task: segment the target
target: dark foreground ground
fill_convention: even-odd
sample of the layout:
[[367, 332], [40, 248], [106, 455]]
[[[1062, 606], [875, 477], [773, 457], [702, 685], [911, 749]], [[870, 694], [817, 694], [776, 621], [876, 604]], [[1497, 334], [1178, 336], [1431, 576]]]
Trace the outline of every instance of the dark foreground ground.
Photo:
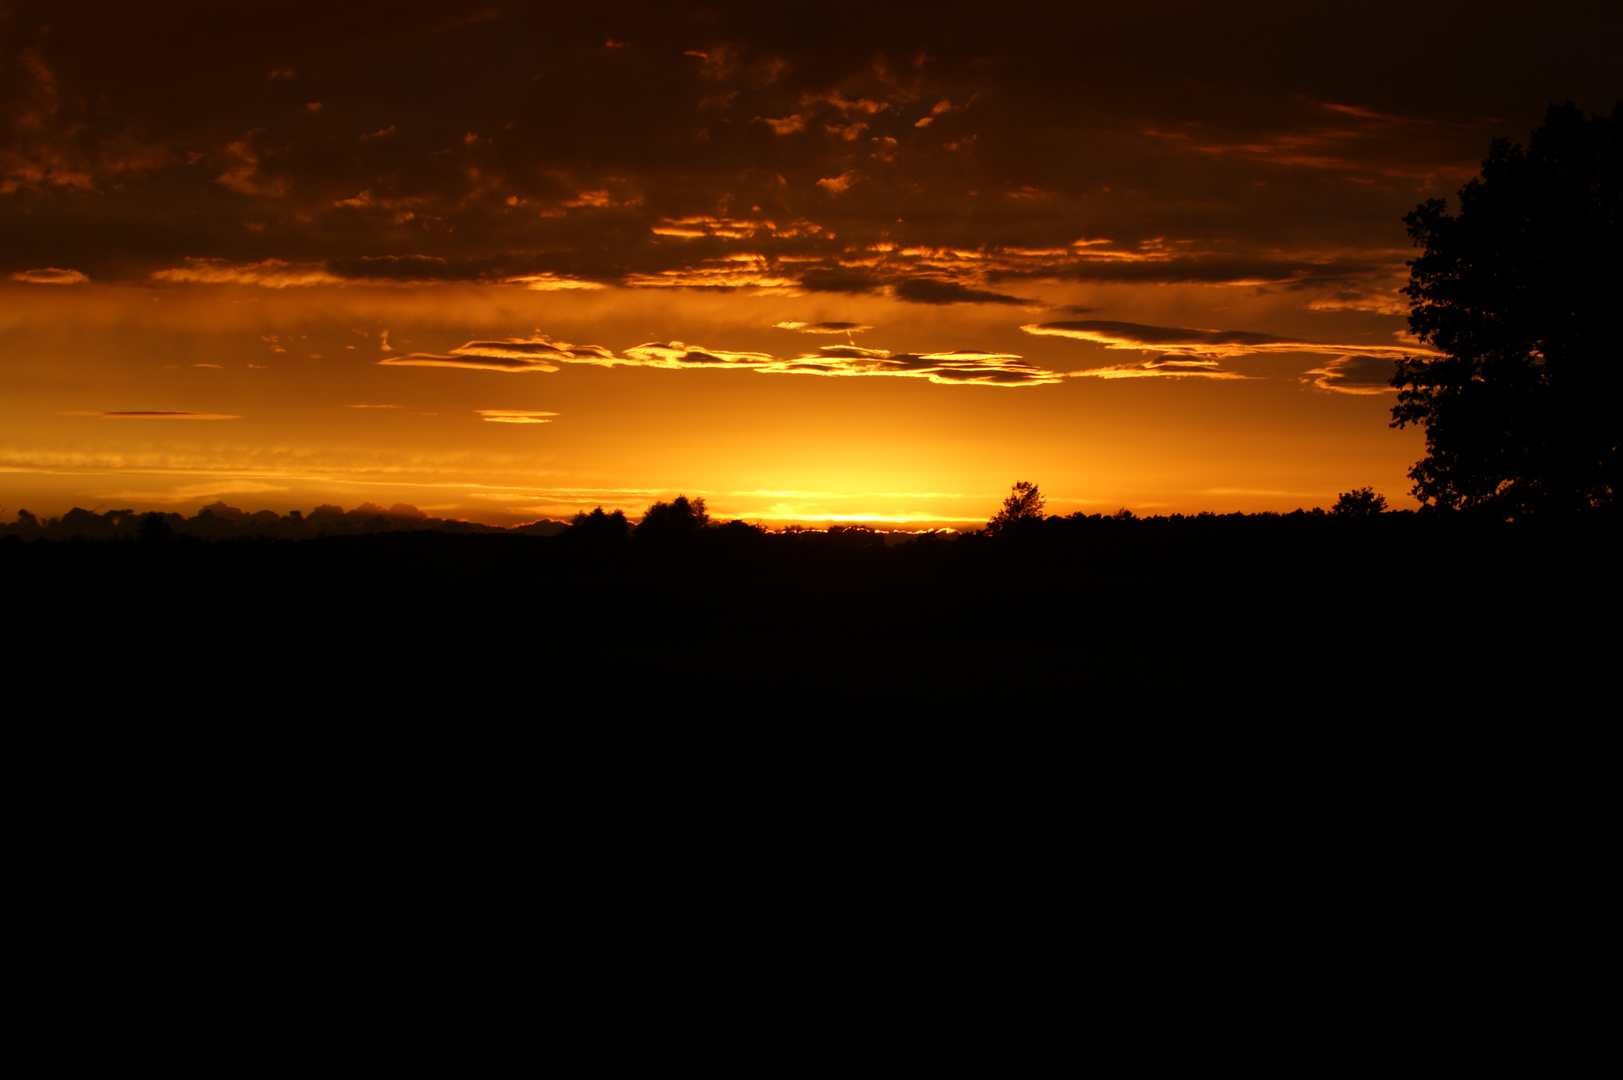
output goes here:
[[6, 711], [26, 932], [45, 958], [35, 992], [58, 1029], [63, 1071], [110, 1041], [130, 1061], [363, 1071], [383, 1052], [453, 1042], [460, 1072], [501, 1048], [571, 1072], [621, 1072], [652, 1041], [668, 1066], [756, 1072], [825, 1058], [845, 1072], [897, 1073], [991, 1049], [996, 1072], [1034, 1072], [1056, 1052], [1067, 1067], [1150, 1073], [1163, 1057], [1265, 1062], [1313, 1075], [1420, 1075], [1422, 1061], [1531, 1052], [1557, 1067], [1603, 1030], [1604, 1000], [1588, 987], [1615, 962], [1611, 911], [1619, 584], [1612, 533], [1400, 528], [1379, 522], [1306, 534], [1060, 536], [893, 555], [858, 538], [781, 555], [575, 550], [545, 538], [403, 534], [283, 543], [128, 542], [0, 544], [12, 629]]

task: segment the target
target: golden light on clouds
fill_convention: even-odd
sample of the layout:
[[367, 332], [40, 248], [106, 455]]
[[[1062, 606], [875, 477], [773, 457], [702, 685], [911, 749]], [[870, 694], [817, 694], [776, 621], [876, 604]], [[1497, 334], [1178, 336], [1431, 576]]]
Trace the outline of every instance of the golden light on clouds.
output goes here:
[[476, 412], [487, 422], [514, 424], [546, 424], [551, 422], [558, 414], [552, 412], [503, 409], [480, 409]]
[[[1509, 72], [1485, 69], [1481, 49], [1440, 45], [1402, 81], [1368, 61], [1391, 43], [1340, 23], [1301, 66], [1299, 11], [1180, 8], [1180, 36], [1153, 10], [1125, 9], [1108, 25], [1068, 8], [1034, 28], [958, 0], [863, 39], [872, 12], [838, 6], [815, 21], [724, 0], [699, 21], [582, 9], [566, 24], [522, 4], [460, 21], [423, 9], [322, 17], [241, 7], [200, 25], [178, 4], [16, 9], [1, 47], [12, 105], [0, 154], [0, 503], [56, 513], [118, 490], [173, 506], [226, 492], [252, 510], [329, 502], [426, 505], [512, 524], [523, 510], [565, 516], [605, 500], [634, 514], [656, 498], [705, 493], [720, 513], [771, 520], [971, 521], [992, 511], [1015, 476], [1039, 479], [1057, 508], [1288, 509], [1371, 484], [1400, 506], [1421, 435], [1388, 427], [1393, 364], [1424, 352], [1405, 334], [1406, 212], [1473, 176], [1489, 138], [1525, 135], [1556, 91], [1594, 109], [1615, 99], [1615, 15], [1576, 42], [1542, 22], [1481, 31], [1525, 61]], [[405, 54], [483, 73], [422, 91], [400, 75]]]

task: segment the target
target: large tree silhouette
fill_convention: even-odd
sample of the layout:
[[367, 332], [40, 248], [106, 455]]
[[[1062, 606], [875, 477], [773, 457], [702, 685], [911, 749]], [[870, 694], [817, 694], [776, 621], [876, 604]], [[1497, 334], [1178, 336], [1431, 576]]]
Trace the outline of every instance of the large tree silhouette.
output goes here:
[[1619, 200], [1621, 100], [1608, 116], [1586, 116], [1571, 104], [1552, 106], [1526, 148], [1496, 139], [1478, 178], [1459, 191], [1460, 213], [1453, 217], [1442, 198], [1427, 201], [1406, 217], [1409, 235], [1426, 250], [1410, 263], [1411, 331], [1442, 355], [1404, 358], [1392, 382], [1400, 391], [1391, 426], [1424, 425], [1427, 454], [1410, 472], [1417, 499], [1444, 508], [1478, 509], [1503, 518], [1578, 511], [1615, 503], [1618, 480], [1620, 358], [1616, 323], [1623, 286], [1623, 209]]

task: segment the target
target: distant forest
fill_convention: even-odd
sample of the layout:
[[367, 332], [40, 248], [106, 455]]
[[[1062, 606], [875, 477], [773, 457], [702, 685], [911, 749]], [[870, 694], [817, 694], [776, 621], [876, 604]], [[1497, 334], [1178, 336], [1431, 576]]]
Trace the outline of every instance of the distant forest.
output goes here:
[[843, 549], [981, 539], [1001, 539], [1005, 546], [1046, 545], [1131, 531], [1136, 536], [1198, 535], [1264, 530], [1283, 536], [1348, 527], [1355, 520], [1366, 531], [1377, 517], [1385, 529], [1415, 528], [1449, 515], [1432, 509], [1389, 511], [1381, 498], [1362, 491], [1345, 494], [1330, 512], [1318, 507], [1287, 512], [1170, 514], [1139, 516], [1124, 508], [1112, 514], [1024, 515], [1002, 522], [995, 516], [986, 529], [963, 532], [952, 529], [883, 529], [861, 524], [832, 525], [822, 528], [793, 525], [775, 528], [740, 520], [714, 522], [707, 516], [702, 499], [653, 504], [639, 523], [600, 508], [567, 521], [545, 519], [510, 527], [434, 517], [408, 503], [384, 507], [368, 502], [347, 511], [326, 503], [309, 512], [244, 511], [218, 500], [189, 517], [177, 512], [72, 509], [60, 517], [39, 518], [24, 508], [0, 528], [0, 537], [22, 540], [304, 540], [327, 537], [430, 532], [446, 534], [564, 537], [563, 544], [608, 551], [624, 543], [630, 551], [642, 547], [738, 550], [748, 537], [770, 538], [777, 546], [837, 546]]
[[[1513, 637], [1539, 633], [1573, 604], [1613, 611], [1620, 589], [1616, 517], [1609, 513], [1508, 522], [1463, 511], [1391, 511], [1368, 489], [1345, 494], [1331, 510], [1139, 517], [1132, 513], [1044, 515], [1036, 485], [1019, 485], [985, 528], [970, 531], [886, 532], [859, 525], [771, 529], [743, 521], [711, 522], [701, 498], [656, 502], [637, 523], [603, 510], [508, 529], [433, 518], [410, 506], [319, 507], [309, 514], [248, 513], [217, 503], [193, 515], [81, 510], [42, 523], [24, 511], [0, 534], [0, 576], [24, 604], [38, 611], [120, 606], [163, 622], [172, 604], [202, 595], [241, 596], [261, 605], [292, 597], [345, 596], [398, 625], [423, 619], [451, 626], [478, 611], [466, 634], [508, 637], [535, 634], [539, 611], [569, 620], [578, 641], [631, 635], [676, 642], [700, 628], [719, 638], [745, 642], [751, 625], [770, 622], [780, 636], [885, 636], [904, 623], [961, 638], [1101, 642], [1124, 649], [1136, 635], [1208, 643], [1243, 637], [1297, 637], [1305, 633], [1372, 641], [1419, 624]], [[298, 619], [293, 610], [277, 606], [259, 618]], [[197, 626], [184, 621], [171, 628], [185, 638]]]

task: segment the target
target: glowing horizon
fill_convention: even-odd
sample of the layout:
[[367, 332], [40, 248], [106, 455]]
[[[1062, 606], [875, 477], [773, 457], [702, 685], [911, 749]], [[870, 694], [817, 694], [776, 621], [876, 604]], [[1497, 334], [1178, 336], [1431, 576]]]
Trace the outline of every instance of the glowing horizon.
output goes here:
[[[1165, 13], [1124, 13], [1091, 64], [1075, 65], [1065, 42], [1095, 37], [1087, 15], [1059, 12], [1039, 35], [970, 5], [936, 5], [934, 22], [852, 10], [859, 33], [726, 4], [692, 20], [586, 12], [562, 29], [543, 4], [512, 12], [449, 3], [429, 12], [314, 14], [16, 10], [7, 17], [8, 132], [0, 151], [0, 519], [109, 506], [191, 512], [218, 499], [248, 511], [408, 502], [443, 517], [504, 525], [702, 495], [718, 520], [968, 525], [987, 520], [1017, 478], [1039, 482], [1053, 512], [1285, 511], [1331, 505], [1340, 492], [1370, 485], [1402, 508], [1423, 435], [1389, 428], [1393, 362], [1421, 350], [1405, 328], [1403, 214], [1471, 178], [1492, 136], [1524, 136], [1552, 95], [1610, 101], [1617, 81], [1602, 32], [1573, 44], [1553, 30], [1493, 30], [1544, 57], [1516, 78], [1484, 74], [1470, 49], [1444, 50], [1406, 87], [1353, 63], [1373, 40], [1360, 29], [1307, 67], [1289, 64], [1297, 38], [1267, 11], [1241, 17], [1181, 4], [1175, 22], [1204, 28], [1199, 43], [1161, 36]], [[480, 71], [479, 78], [401, 83], [426, 60]], [[1267, 58], [1260, 83], [1211, 44]]]

